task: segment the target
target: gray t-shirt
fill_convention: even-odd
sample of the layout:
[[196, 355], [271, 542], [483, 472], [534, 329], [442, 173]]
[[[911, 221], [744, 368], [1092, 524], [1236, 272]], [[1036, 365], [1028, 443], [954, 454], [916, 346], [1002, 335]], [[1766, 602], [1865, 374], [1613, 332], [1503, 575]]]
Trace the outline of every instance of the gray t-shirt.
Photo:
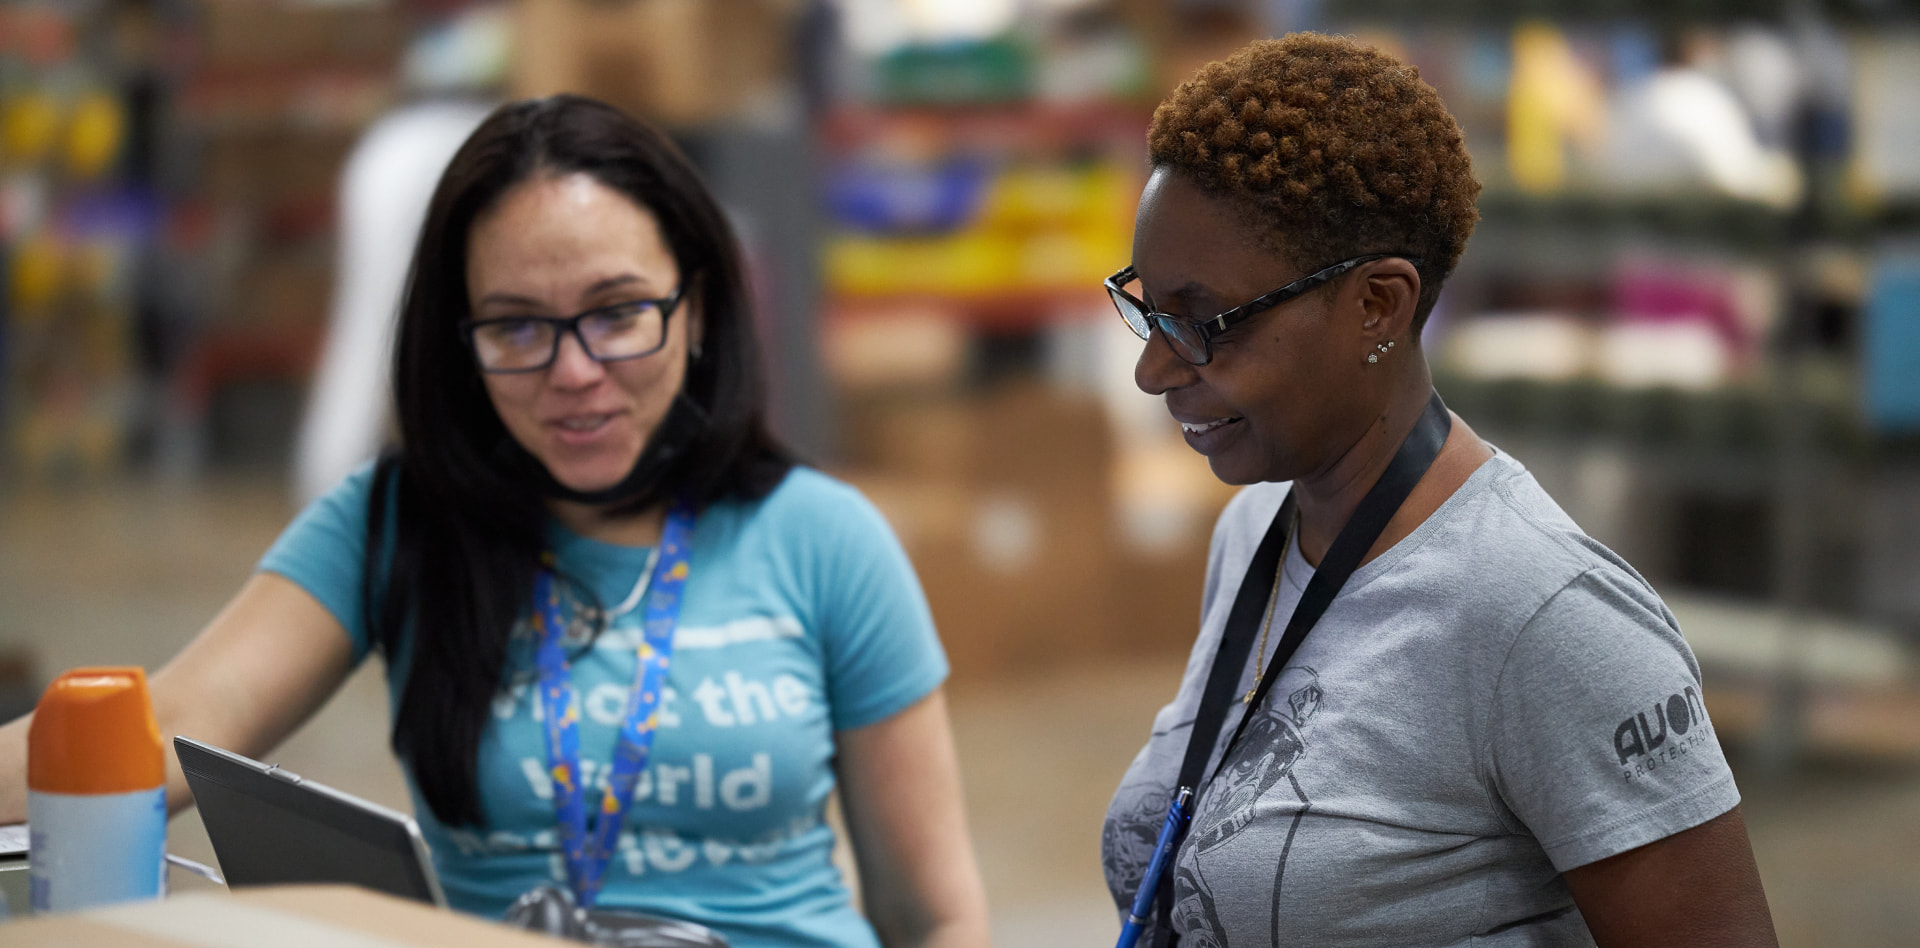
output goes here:
[[[1273, 686], [1226, 766], [1204, 790], [1175, 865], [1174, 926], [1185, 948], [1276, 946], [1589, 945], [1593, 942], [1559, 873], [1651, 842], [1719, 816], [1738, 803], [1738, 793], [1701, 701], [1699, 669], [1670, 612], [1637, 572], [1574, 525], [1517, 460], [1497, 453], [1413, 533], [1354, 573]], [[1217, 646], [1243, 574], [1289, 486], [1269, 483], [1243, 489], [1222, 513], [1212, 540], [1200, 630], [1176, 698], [1164, 708], [1114, 796], [1102, 835], [1108, 885], [1123, 914], [1138, 887], [1161, 823]], [[1266, 649], [1269, 655], [1313, 571], [1291, 547]], [[1242, 717], [1236, 705], [1221, 731], [1223, 746]], [[1255, 684], [1251, 661], [1237, 694]]]

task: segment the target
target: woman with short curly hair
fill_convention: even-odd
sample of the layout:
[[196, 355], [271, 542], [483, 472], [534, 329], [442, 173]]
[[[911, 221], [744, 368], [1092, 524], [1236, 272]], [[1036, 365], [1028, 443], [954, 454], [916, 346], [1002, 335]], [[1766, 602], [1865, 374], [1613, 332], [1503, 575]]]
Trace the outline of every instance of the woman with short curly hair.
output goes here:
[[1439, 401], [1421, 350], [1420, 331], [1474, 227], [1478, 189], [1458, 126], [1415, 68], [1348, 39], [1301, 33], [1255, 44], [1202, 70], [1160, 104], [1149, 131], [1152, 173], [1139, 204], [1132, 263], [1106, 282], [1119, 313], [1145, 342], [1135, 381], [1166, 406], [1223, 482], [1247, 485], [1221, 515], [1212, 540], [1200, 632], [1180, 688], [1116, 792], [1102, 839], [1106, 875], [1130, 927], [1190, 945], [1771, 945], [1775, 940], [1731, 776], [1700, 698], [1700, 671], [1671, 614], [1631, 566], [1581, 532], [1519, 463], [1485, 442]]

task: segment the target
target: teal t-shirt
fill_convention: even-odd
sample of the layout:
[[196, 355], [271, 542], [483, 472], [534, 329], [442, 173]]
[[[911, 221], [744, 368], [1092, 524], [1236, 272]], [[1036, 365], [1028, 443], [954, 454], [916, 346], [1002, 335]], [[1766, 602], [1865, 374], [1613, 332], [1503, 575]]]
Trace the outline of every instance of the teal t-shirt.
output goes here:
[[[835, 840], [823, 812], [834, 783], [835, 733], [882, 721], [930, 694], [946, 677], [947, 664], [913, 568], [883, 518], [855, 489], [814, 470], [796, 467], [773, 493], [758, 501], [718, 503], [699, 517], [654, 748], [636, 792], [598, 905], [657, 913], [709, 925], [738, 946], [877, 945], [831, 858]], [[415, 792], [415, 810], [452, 906], [496, 918], [515, 896], [540, 883], [565, 883], [547, 767], [531, 627], [523, 620], [511, 634], [508, 662], [479, 751], [479, 790], [487, 825], [461, 828], [442, 826]], [[298, 583], [331, 611], [352, 638], [356, 663], [371, 650], [359, 592], [372, 471], [368, 465], [308, 507], [284, 532], [258, 566]], [[573, 685], [581, 701], [581, 771], [592, 800], [604, 782], [634, 673], [644, 607], [619, 616], [572, 664]], [[591, 589], [601, 606], [613, 609], [627, 598], [651, 551], [583, 538], [555, 523], [549, 533], [561, 574]], [[397, 704], [408, 660], [403, 653], [389, 670], [389, 689]]]

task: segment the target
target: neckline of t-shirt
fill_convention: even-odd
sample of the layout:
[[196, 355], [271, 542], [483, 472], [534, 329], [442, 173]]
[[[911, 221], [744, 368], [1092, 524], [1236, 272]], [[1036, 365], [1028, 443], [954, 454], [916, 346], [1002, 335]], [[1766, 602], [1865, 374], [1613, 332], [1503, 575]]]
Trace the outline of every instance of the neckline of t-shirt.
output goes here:
[[548, 530], [548, 541], [563, 570], [570, 573], [573, 579], [588, 584], [599, 598], [613, 597], [602, 605], [610, 607], [622, 601], [649, 561], [653, 547], [630, 546], [595, 539], [581, 535], [553, 519]]
[[645, 560], [650, 554], [654, 545], [637, 546], [596, 539], [576, 532], [556, 518], [549, 520], [549, 540], [556, 555], [564, 557], [571, 553], [582, 552], [612, 557], [623, 560], [630, 557]]
[[1463, 506], [1491, 488], [1493, 480], [1521, 469], [1518, 462], [1496, 448], [1490, 457], [1477, 468], [1439, 507], [1411, 532], [1379, 556], [1356, 570], [1342, 589], [1343, 593], [1359, 589], [1388, 572], [1413, 553], [1444, 526], [1446, 522]]
[[[553, 519], [546, 538], [568, 581], [586, 584], [600, 608], [609, 609], [621, 604], [647, 567], [652, 548], [622, 545], [585, 537]], [[617, 628], [631, 625], [641, 610], [635, 609], [615, 619], [612, 625]]]
[[1281, 571], [1282, 580], [1291, 588], [1302, 593], [1317, 569], [1305, 560], [1297, 536], [1292, 536], [1289, 541]]

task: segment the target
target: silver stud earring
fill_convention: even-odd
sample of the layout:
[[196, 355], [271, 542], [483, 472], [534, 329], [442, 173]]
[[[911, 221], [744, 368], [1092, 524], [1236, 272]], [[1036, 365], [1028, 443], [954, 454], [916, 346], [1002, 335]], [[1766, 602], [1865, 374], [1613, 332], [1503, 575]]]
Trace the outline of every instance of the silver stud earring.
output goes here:
[[1368, 364], [1377, 364], [1379, 360], [1379, 356], [1388, 353], [1390, 349], [1394, 347], [1395, 343], [1389, 340], [1388, 342], [1376, 345], [1377, 353], [1369, 353], [1367, 358]]

